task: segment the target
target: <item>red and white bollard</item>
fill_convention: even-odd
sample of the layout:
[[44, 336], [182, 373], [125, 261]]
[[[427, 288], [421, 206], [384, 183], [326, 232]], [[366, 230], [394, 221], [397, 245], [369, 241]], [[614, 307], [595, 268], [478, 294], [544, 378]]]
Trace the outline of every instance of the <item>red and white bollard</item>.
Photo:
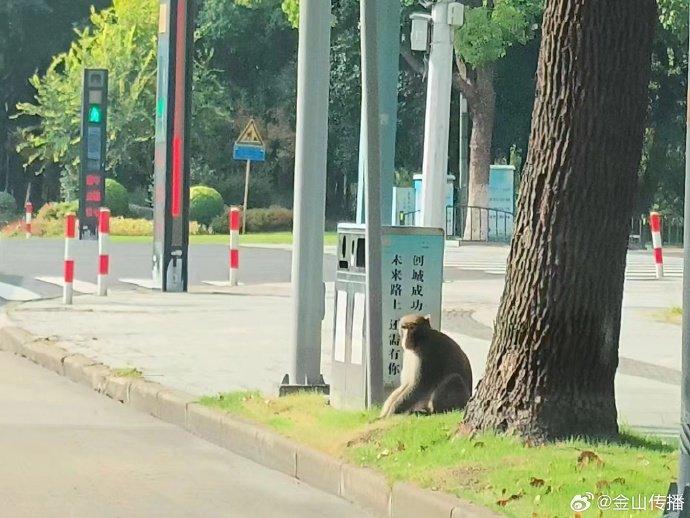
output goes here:
[[66, 304], [72, 304], [73, 298], [73, 288], [75, 264], [71, 252], [71, 244], [75, 237], [76, 233], [76, 218], [75, 214], [67, 214], [65, 222], [65, 243], [64, 268], [63, 302]]
[[106, 296], [108, 291], [109, 259], [108, 247], [110, 227], [110, 210], [106, 208], [101, 208], [99, 212], [99, 235], [98, 239], [99, 255], [99, 265], [97, 281], [97, 292], [99, 296]]
[[33, 206], [31, 202], [25, 202], [25, 230], [27, 239], [31, 237], [32, 233], [32, 220]]
[[662, 246], [661, 227], [661, 215], [657, 212], [651, 212], [649, 220], [652, 237], [654, 259], [656, 270], [656, 275], [657, 279], [661, 279], [664, 276]]
[[239, 242], [240, 220], [240, 211], [239, 207], [231, 207], [230, 211], [228, 215], [229, 219], [230, 239], [229, 263], [230, 271], [230, 286], [237, 286], [238, 282], [239, 256]]

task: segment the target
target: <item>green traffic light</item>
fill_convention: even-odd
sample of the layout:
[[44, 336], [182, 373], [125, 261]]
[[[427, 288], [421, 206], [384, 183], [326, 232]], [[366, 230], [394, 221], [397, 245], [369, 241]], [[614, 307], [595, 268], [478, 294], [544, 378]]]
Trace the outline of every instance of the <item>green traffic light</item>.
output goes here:
[[102, 123], [102, 111], [100, 105], [91, 105], [89, 109], [88, 115], [88, 119], [89, 123]]

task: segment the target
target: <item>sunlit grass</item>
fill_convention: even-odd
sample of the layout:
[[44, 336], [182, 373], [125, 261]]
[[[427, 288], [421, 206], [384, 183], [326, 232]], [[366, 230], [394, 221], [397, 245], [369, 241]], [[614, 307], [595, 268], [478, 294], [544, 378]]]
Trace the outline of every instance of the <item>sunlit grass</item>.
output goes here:
[[[570, 502], [574, 495], [590, 492], [596, 495], [646, 497], [648, 505], [651, 495], [666, 494], [669, 482], [675, 477], [677, 461], [676, 448], [660, 440], [645, 438], [624, 430], [618, 443], [593, 443], [580, 440], [570, 440], [544, 446], [530, 446], [514, 438], [486, 434], [470, 438], [457, 433], [461, 413], [429, 416], [400, 416], [382, 421], [376, 419], [377, 411], [342, 411], [331, 408], [322, 396], [303, 394], [278, 399], [265, 397], [256, 392], [239, 392], [203, 398], [202, 403], [262, 424], [286, 436], [357, 464], [378, 469], [392, 481], [411, 481], [425, 487], [443, 490], [515, 517], [571, 517]], [[659, 516], [648, 506], [647, 512], [636, 512], [635, 516]], [[632, 512], [609, 511], [617, 516], [628, 516]]]

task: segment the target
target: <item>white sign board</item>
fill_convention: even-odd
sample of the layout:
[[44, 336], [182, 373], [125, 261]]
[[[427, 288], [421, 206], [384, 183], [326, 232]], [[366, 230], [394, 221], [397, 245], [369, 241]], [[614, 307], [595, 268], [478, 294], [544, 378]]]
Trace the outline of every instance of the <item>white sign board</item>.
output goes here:
[[385, 229], [382, 238], [382, 316], [383, 378], [384, 386], [395, 386], [399, 385], [402, 362], [402, 350], [398, 328], [400, 318], [409, 314], [431, 315], [431, 323], [434, 328], [440, 329], [444, 247], [445, 241], [442, 229], [399, 227], [395, 229]]

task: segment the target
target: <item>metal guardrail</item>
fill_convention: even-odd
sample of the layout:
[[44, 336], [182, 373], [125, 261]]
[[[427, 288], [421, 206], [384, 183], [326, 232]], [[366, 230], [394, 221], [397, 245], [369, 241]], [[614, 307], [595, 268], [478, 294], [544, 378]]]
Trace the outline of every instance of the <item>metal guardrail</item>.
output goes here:
[[[475, 206], [458, 206], [446, 206], [446, 233], [448, 237], [455, 237], [464, 241], [483, 242], [508, 242], [512, 236], [513, 220], [513, 214], [506, 211]], [[400, 212], [398, 224], [406, 226], [415, 225], [415, 221], [421, 211], [417, 210], [409, 212]]]

